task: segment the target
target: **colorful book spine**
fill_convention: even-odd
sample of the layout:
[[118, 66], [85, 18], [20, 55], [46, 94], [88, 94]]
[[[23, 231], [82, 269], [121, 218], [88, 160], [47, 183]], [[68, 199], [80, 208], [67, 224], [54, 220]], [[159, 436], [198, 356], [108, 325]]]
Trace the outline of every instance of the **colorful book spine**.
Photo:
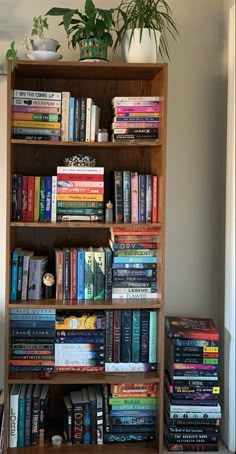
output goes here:
[[20, 90], [15, 89], [13, 92], [14, 99], [17, 98], [29, 98], [32, 100], [41, 100], [60, 101], [62, 96], [63, 95], [59, 92], [40, 91]]
[[74, 125], [75, 107], [75, 99], [74, 97], [70, 97], [69, 106], [69, 125], [68, 140], [71, 142], [75, 141], [74, 140]]
[[157, 312], [155, 311], [150, 311], [149, 314], [149, 361], [150, 363], [154, 363], [157, 362]]
[[51, 222], [56, 222], [57, 210], [57, 176], [52, 176], [52, 188], [51, 205]]
[[92, 247], [88, 247], [90, 248], [85, 249], [85, 300], [93, 299], [94, 297], [94, 252]]
[[104, 248], [105, 256], [105, 300], [111, 300], [112, 296], [112, 252], [110, 248], [106, 247]]
[[124, 223], [130, 223], [131, 221], [131, 172], [129, 171], [124, 170], [123, 173], [122, 177], [123, 189], [123, 219]]
[[62, 110], [61, 125], [58, 127], [61, 128], [61, 141], [68, 141], [69, 137], [69, 124], [70, 104], [70, 92], [62, 92]]
[[146, 220], [146, 175], [138, 175], [138, 202], [139, 206], [138, 213], [138, 218], [139, 222], [145, 222]]
[[85, 253], [83, 249], [81, 247], [78, 251], [78, 267], [77, 286], [77, 296], [78, 300], [81, 300], [85, 299]]
[[52, 177], [50, 176], [46, 176], [45, 179], [45, 222], [46, 222], [50, 223], [51, 221], [52, 201]]
[[75, 141], [80, 141], [80, 127], [81, 109], [81, 98], [75, 98], [74, 105], [74, 118], [70, 121], [73, 121], [73, 125], [74, 130], [73, 139]]
[[131, 172], [131, 222], [134, 223], [138, 223], [138, 207], [139, 206], [138, 199], [138, 173], [136, 172]]
[[94, 248], [94, 300], [104, 300], [105, 298], [105, 253], [102, 247], [98, 248]]

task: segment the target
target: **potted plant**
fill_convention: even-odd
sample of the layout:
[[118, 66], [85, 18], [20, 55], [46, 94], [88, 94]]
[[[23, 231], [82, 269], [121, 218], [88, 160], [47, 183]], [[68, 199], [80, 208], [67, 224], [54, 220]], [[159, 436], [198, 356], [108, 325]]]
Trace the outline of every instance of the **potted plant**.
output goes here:
[[168, 42], [167, 38], [169, 33], [175, 39], [178, 34], [175, 20], [172, 11], [165, 0], [122, 0], [120, 5], [116, 11], [116, 26], [117, 38], [114, 47], [114, 51], [119, 43], [121, 45], [122, 51], [125, 61], [132, 63], [140, 62], [145, 63], [151, 62], [156, 63], [159, 51], [162, 58], [166, 55], [169, 60]]
[[31, 37], [26, 37], [23, 44], [24, 44], [27, 49], [30, 49], [30, 44], [32, 47], [33, 51], [45, 51], [56, 52], [60, 46], [58, 41], [53, 39], [47, 38], [44, 37], [44, 29], [48, 29], [48, 25], [47, 18], [41, 15], [33, 18], [33, 27], [31, 33]]
[[113, 17], [114, 9], [104, 9], [96, 8], [92, 0], [86, 0], [85, 3], [84, 12], [74, 9], [54, 7], [47, 12], [46, 15], [57, 16], [62, 16], [62, 22], [58, 25], [63, 25], [67, 34], [68, 40], [68, 45], [74, 49], [78, 45], [80, 49], [80, 60], [96, 59], [101, 60], [107, 60], [107, 49], [113, 45], [113, 40], [111, 32], [115, 25]]

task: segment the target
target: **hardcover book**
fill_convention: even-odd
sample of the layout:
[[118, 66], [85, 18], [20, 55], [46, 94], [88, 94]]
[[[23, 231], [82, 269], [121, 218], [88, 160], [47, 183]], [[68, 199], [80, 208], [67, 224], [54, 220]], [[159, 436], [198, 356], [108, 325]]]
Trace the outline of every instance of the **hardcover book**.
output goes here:
[[166, 324], [166, 331], [168, 336], [176, 338], [203, 340], [208, 340], [219, 341], [219, 334], [212, 319], [200, 318], [176, 317], [172, 317], [168, 316], [165, 320]]

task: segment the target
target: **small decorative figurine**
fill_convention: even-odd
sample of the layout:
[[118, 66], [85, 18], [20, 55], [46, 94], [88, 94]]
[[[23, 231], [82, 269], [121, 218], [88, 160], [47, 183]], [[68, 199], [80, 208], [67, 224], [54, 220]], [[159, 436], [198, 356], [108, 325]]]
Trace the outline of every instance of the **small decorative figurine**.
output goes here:
[[113, 221], [113, 204], [109, 201], [110, 202], [106, 203], [105, 218], [105, 222], [110, 223], [114, 222]]
[[43, 277], [44, 291], [44, 297], [47, 299], [52, 298], [53, 290], [53, 288], [55, 281], [54, 275], [50, 273], [45, 273]]
[[76, 166], [81, 167], [87, 166], [88, 167], [95, 167], [96, 165], [96, 160], [94, 157], [87, 155], [82, 154], [84, 153], [78, 153], [77, 155], [73, 155], [68, 158], [65, 158], [64, 160], [64, 164], [65, 166], [76, 167]]

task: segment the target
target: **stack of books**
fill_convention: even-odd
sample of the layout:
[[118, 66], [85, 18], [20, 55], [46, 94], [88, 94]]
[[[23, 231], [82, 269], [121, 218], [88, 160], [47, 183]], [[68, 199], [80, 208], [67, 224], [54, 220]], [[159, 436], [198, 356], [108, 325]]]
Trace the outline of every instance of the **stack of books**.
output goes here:
[[61, 141], [61, 102], [62, 96], [60, 92], [35, 91], [25, 90], [19, 90], [15, 89], [13, 92], [12, 105], [12, 128], [13, 138], [19, 139], [38, 140]]
[[19, 308], [10, 310], [10, 321], [11, 343], [10, 358], [9, 360], [11, 372], [54, 372], [54, 362], [55, 356], [54, 352], [55, 340], [55, 318], [56, 314], [54, 309], [24, 309]]
[[55, 357], [55, 371], [62, 372], [74, 371], [78, 372], [85, 371], [95, 371], [100, 372], [104, 371], [105, 363], [105, 317], [104, 313], [97, 312], [95, 313], [81, 313], [77, 312], [76, 314], [66, 313], [57, 313], [56, 318], [56, 334]]
[[135, 97], [127, 97], [116, 97], [112, 99], [112, 107], [114, 116], [112, 126], [112, 142], [120, 141], [124, 141], [128, 142], [137, 141], [141, 142], [146, 141], [156, 142], [159, 138], [160, 116], [160, 98], [156, 96]]
[[110, 414], [110, 423], [109, 434], [107, 437], [109, 442], [146, 441], [155, 440], [155, 427], [158, 403], [157, 392], [157, 388], [155, 384], [115, 384], [110, 386], [111, 393], [109, 398]]
[[219, 334], [212, 319], [177, 317], [166, 317], [166, 344], [165, 348], [166, 358], [165, 389], [165, 437], [167, 445], [169, 451], [218, 451], [219, 430], [219, 423], [221, 416], [221, 408], [218, 400], [220, 391], [218, 383], [219, 339]]
[[44, 446], [46, 421], [48, 403], [49, 393], [49, 384], [42, 385], [40, 384], [33, 385], [31, 384], [27, 385], [13, 384], [10, 393], [9, 410], [11, 417], [9, 420], [9, 448], [33, 446]]
[[76, 166], [60, 167], [57, 167], [57, 221], [104, 221], [104, 167], [80, 167]]
[[106, 323], [105, 363], [105, 372], [132, 372], [153, 371], [157, 369], [157, 312], [153, 310], [134, 310], [126, 309], [112, 311], [105, 311]]
[[111, 246], [113, 250], [113, 261], [112, 298], [150, 298], [155, 299], [160, 297], [158, 290], [157, 271], [159, 234], [155, 227], [128, 227], [125, 229], [118, 227], [111, 228]]

